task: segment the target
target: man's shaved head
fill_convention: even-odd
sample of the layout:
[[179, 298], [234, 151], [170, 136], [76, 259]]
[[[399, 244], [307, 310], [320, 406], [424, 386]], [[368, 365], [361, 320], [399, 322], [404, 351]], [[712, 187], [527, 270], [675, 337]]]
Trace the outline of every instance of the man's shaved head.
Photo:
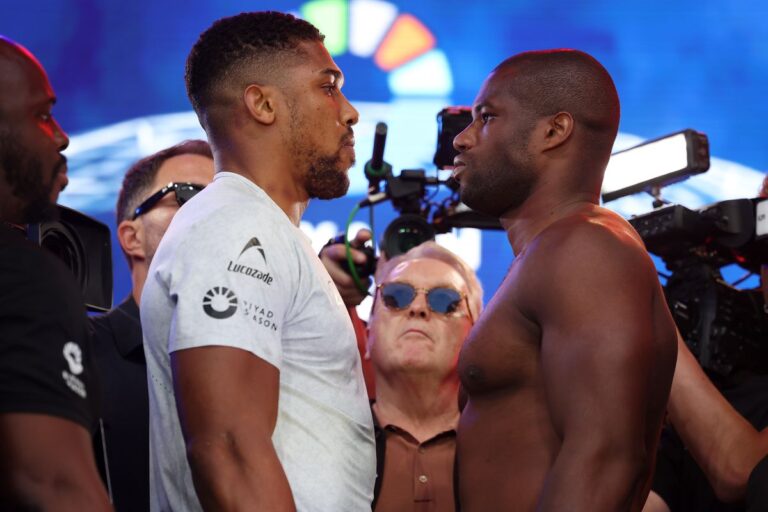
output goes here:
[[[31, 52], [21, 45], [5, 37], [0, 35], [0, 92], [21, 90], [25, 92], [28, 88], [26, 81], [27, 75], [39, 73], [45, 76], [45, 72], [41, 64]], [[0, 93], [0, 118], [2, 118], [5, 108], [9, 108], [7, 104], [15, 102], [13, 95]]]
[[569, 112], [578, 124], [590, 131], [590, 140], [594, 141], [594, 149], [610, 152], [618, 129], [620, 113], [618, 94], [609, 73], [597, 60], [582, 51], [561, 49], [555, 50], [525, 52], [509, 58], [496, 67], [494, 74], [507, 79], [510, 93], [519, 103], [537, 117], [553, 115], [559, 112]]
[[56, 98], [45, 71], [39, 61], [27, 49], [15, 42], [0, 36], [0, 219], [20, 224], [36, 222], [54, 217], [56, 212], [55, 204], [60, 191], [67, 185], [66, 160], [61, 153], [68, 144], [68, 138], [51, 114]]
[[281, 70], [301, 54], [300, 44], [304, 42], [322, 42], [324, 37], [312, 24], [288, 14], [271, 11], [243, 13], [218, 20], [209, 28], [201, 34], [187, 58], [185, 76], [188, 96], [205, 129], [208, 110], [217, 106], [225, 106], [238, 98], [249, 84], [256, 83], [267, 85], [280, 84]]

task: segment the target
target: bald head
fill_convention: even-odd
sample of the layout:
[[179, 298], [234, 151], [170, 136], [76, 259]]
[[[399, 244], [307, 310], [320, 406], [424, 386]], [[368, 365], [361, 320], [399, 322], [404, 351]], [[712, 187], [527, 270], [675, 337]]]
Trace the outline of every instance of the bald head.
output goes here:
[[55, 204], [60, 191], [67, 185], [66, 160], [61, 153], [68, 146], [68, 138], [53, 117], [52, 110], [56, 98], [45, 71], [39, 62], [26, 48], [6, 38], [0, 37], [0, 219], [20, 224], [37, 222], [55, 215]]
[[618, 95], [614, 83], [606, 69], [595, 59], [580, 50], [548, 50], [526, 52], [511, 57], [497, 66], [493, 74], [505, 81], [510, 94], [525, 108], [529, 110], [537, 117], [549, 116], [562, 112], [569, 112], [577, 124], [587, 132], [587, 140], [594, 150], [609, 154], [618, 129], [620, 111]]
[[11, 105], [20, 101], [19, 95], [27, 96], [33, 92], [33, 88], [39, 83], [41, 78], [47, 83], [47, 76], [42, 66], [30, 51], [21, 45], [0, 35], [0, 121], [4, 117]]

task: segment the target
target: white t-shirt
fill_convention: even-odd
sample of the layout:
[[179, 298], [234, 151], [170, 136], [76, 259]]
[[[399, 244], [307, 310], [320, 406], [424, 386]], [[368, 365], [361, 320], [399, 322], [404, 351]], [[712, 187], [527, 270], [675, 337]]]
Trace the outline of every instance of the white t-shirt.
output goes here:
[[[375, 445], [371, 417], [353, 327], [338, 291], [304, 235], [261, 188], [240, 175], [220, 171], [213, 182], [176, 214], [154, 257], [141, 297], [141, 315], [148, 374], [150, 414], [150, 490], [152, 511], [193, 511], [202, 510], [194, 490], [174, 398], [169, 353], [179, 350], [210, 345], [237, 347], [257, 356], [280, 370], [277, 424], [271, 440], [286, 474], [298, 511], [338, 512], [370, 510], [375, 476]], [[242, 389], [242, 400], [248, 400], [248, 389]]]

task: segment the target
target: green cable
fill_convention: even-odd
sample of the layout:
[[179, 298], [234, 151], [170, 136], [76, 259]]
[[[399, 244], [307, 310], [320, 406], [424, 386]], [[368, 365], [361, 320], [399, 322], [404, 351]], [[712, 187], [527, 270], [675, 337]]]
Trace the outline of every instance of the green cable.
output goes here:
[[[353, 281], [360, 291], [366, 295], [370, 295], [368, 288], [362, 281], [357, 273], [351, 251], [351, 245], [349, 239], [349, 229], [353, 220], [360, 208], [360, 205], [355, 205], [349, 216], [344, 232], [344, 242], [347, 261]], [[373, 226], [371, 226], [371, 231], [373, 235]]]

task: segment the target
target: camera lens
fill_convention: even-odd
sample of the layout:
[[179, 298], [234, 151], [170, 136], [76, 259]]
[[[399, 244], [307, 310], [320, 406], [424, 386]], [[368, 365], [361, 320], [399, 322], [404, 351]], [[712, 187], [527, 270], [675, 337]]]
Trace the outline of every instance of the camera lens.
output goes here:
[[387, 228], [384, 234], [382, 246], [386, 254], [389, 258], [402, 254], [428, 240], [434, 240], [435, 236], [434, 228], [421, 216], [410, 214], [406, 214], [395, 219]]

